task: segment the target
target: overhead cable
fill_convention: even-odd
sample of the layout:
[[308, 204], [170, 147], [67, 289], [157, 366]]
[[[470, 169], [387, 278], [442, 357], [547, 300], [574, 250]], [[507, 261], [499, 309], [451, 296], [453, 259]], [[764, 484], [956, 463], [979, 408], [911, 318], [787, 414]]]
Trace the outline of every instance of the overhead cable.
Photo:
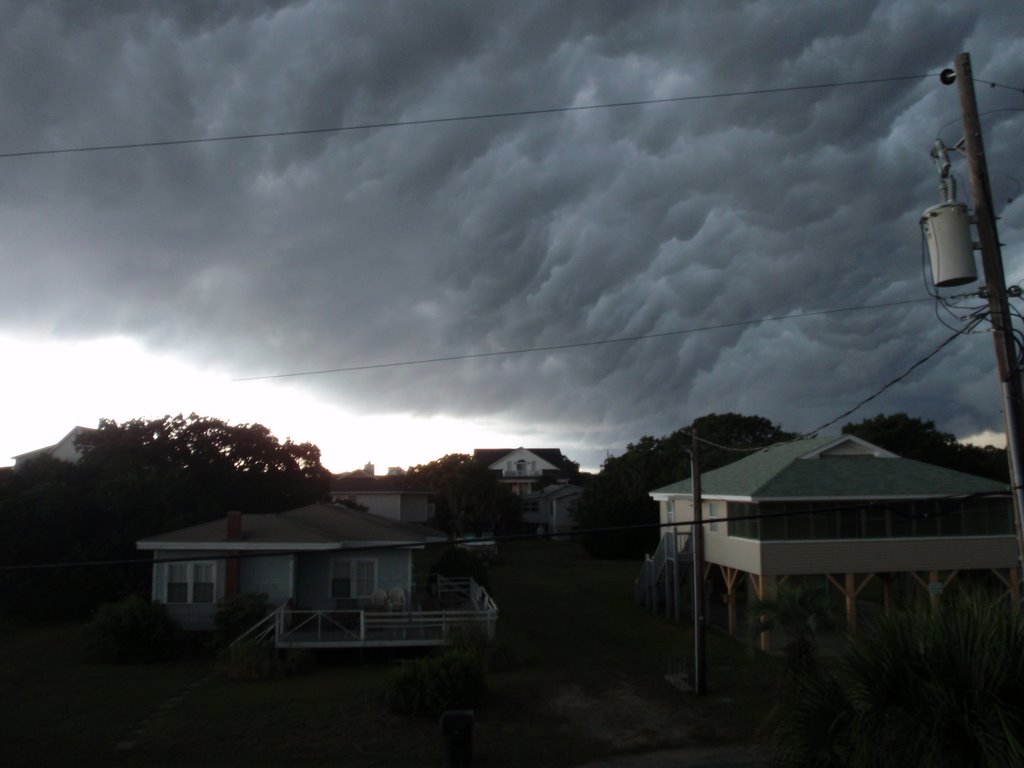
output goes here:
[[929, 74], [899, 76], [725, 92], [707, 94], [582, 105], [503, 111], [499, 112], [357, 124], [352, 125], [237, 134], [220, 136], [177, 139], [4, 152], [0, 154], [0, 159], [48, 155], [82, 153], [166, 147], [210, 143], [335, 133], [496, 119], [607, 109], [730, 98], [887, 83], [922, 79], [933, 76]]
[[884, 308], [931, 301], [931, 298], [920, 298], [795, 313], [684, 329], [647, 334], [571, 343], [465, 354], [410, 360], [281, 373], [233, 378], [233, 382], [240, 382], [311, 376], [391, 368], [540, 352], [547, 352], [637, 341], [754, 325], [762, 323], [856, 311]]

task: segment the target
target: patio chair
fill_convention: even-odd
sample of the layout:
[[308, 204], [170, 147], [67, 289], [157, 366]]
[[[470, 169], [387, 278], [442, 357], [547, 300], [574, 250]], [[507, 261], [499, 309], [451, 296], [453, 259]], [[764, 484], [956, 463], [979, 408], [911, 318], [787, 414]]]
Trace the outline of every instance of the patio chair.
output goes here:
[[388, 605], [388, 594], [383, 588], [376, 588], [371, 595], [371, 607], [378, 610], [385, 609]]
[[404, 610], [406, 598], [405, 597], [405, 590], [400, 587], [394, 587], [389, 590], [388, 595], [391, 609], [399, 611]]

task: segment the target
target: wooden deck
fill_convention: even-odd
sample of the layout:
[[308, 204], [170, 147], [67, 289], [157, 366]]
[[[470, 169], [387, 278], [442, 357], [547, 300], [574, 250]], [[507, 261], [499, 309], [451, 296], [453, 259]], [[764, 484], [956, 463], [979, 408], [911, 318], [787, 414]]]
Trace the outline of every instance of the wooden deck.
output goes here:
[[438, 610], [379, 611], [369, 610], [298, 610], [282, 606], [264, 618], [236, 641], [248, 640], [272, 643], [277, 648], [351, 648], [436, 646], [446, 644], [453, 630], [466, 627], [477, 627], [493, 638], [497, 623], [498, 610], [493, 600], [481, 586], [467, 579], [440, 579], [431, 596], [442, 609]]

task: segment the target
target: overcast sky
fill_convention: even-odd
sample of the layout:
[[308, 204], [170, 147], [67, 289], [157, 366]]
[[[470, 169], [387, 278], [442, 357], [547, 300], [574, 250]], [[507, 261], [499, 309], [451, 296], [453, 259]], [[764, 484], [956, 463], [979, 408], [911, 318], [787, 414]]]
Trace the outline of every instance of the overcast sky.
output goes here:
[[[957, 92], [935, 76], [962, 51], [970, 51], [976, 77], [1013, 88], [977, 84], [1008, 279], [1024, 280], [1023, 92], [1024, 4], [1005, 2], [540, 2], [224, 2], [4, 2], [0, 41], [0, 154], [409, 121], [928, 75], [889, 82], [643, 105], [245, 140], [0, 159], [0, 338], [5, 378], [0, 459], [58, 440], [73, 424], [194, 410], [235, 421], [262, 421], [279, 435], [320, 443], [330, 469], [417, 463], [450, 452], [505, 445], [557, 447], [589, 468], [646, 434], [662, 435], [713, 410], [762, 415], [792, 431], [812, 430], [878, 389], [948, 338], [922, 280], [920, 214], [939, 199], [929, 151], [937, 134], [951, 145], [961, 137]], [[1002, 428], [992, 342], [983, 334], [962, 337], [849, 420], [905, 410], [961, 437]], [[255, 382], [231, 379], [595, 342], [691, 329], [693, 333], [602, 345]], [[915, 299], [919, 303], [742, 325], [744, 321]], [[963, 199], [969, 195], [965, 160], [952, 157]]]

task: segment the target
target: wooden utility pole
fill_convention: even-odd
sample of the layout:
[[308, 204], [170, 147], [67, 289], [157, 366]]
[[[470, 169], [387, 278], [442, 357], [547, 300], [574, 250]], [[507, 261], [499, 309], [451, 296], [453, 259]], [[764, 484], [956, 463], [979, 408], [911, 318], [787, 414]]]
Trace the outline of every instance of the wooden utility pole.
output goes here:
[[1024, 562], [1024, 471], [1021, 463], [1024, 458], [1024, 390], [1018, 365], [1016, 345], [1013, 336], [1001, 250], [996, 224], [980, 123], [975, 95], [973, 75], [969, 53], [960, 53], [954, 62], [964, 129], [964, 149], [968, 165], [974, 216], [978, 234], [998, 368], [1001, 386], [1014, 514], [1021, 561]]
[[701, 480], [699, 458], [699, 443], [696, 429], [692, 429], [691, 474], [693, 509], [693, 519], [691, 533], [693, 541], [693, 563], [694, 649], [695, 657], [694, 690], [697, 695], [705, 695], [706, 689], [705, 612], [703, 530]]

